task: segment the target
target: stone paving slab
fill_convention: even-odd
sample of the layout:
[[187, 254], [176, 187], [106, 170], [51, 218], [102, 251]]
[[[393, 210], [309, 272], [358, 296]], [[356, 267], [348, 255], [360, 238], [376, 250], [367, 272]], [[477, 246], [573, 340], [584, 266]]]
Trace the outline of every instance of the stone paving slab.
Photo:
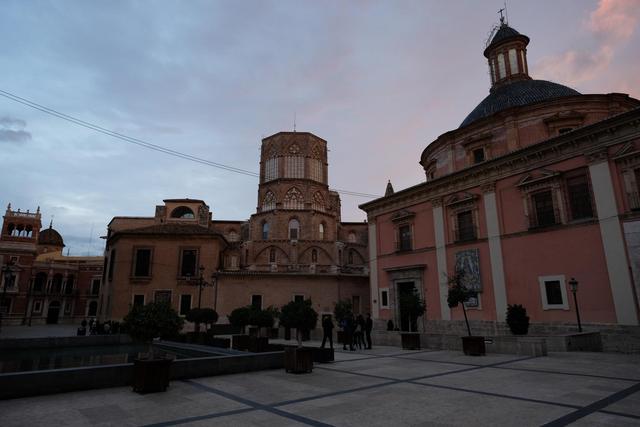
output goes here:
[[389, 426], [516, 425], [520, 427], [539, 425], [561, 426], [570, 423], [577, 425], [640, 426], [640, 367], [637, 357], [621, 355], [573, 353], [551, 354], [547, 357], [527, 358], [511, 355], [489, 355], [485, 357], [470, 357], [451, 351], [406, 351], [392, 347], [378, 347], [373, 349], [353, 352], [336, 351], [336, 363], [316, 365], [312, 374], [304, 375], [287, 374], [281, 369], [173, 382], [166, 393], [139, 395], [124, 387], [0, 401], [1, 426], [144, 426], [297, 426]]

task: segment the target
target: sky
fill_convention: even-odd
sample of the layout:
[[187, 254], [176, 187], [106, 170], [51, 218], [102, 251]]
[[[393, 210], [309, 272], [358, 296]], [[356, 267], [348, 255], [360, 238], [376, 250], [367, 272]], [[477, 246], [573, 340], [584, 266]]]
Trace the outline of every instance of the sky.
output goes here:
[[[260, 139], [280, 131], [298, 130], [312, 132], [328, 141], [330, 187], [381, 196], [390, 178], [396, 191], [422, 182], [425, 174], [418, 163], [421, 151], [441, 134], [458, 127], [467, 114], [489, 93], [489, 75], [483, 52], [489, 32], [498, 22], [502, 0], [432, 1], [284, 1], [59, 1], [3, 0], [0, 18], [0, 90], [130, 137], [222, 164], [258, 172]], [[163, 199], [187, 197], [206, 201], [216, 219], [244, 220], [256, 211], [258, 179], [184, 160], [133, 145], [0, 97], [0, 206], [33, 211], [40, 205], [45, 228], [51, 220], [64, 238], [70, 255], [101, 254], [107, 223], [115, 216], [151, 216]], [[640, 0], [608, 0], [518, 1], [508, 1], [508, 24], [531, 39], [527, 52], [531, 77], [555, 81], [585, 93], [623, 92], [640, 99]], [[356, 207], [370, 198], [341, 195], [344, 221], [363, 221], [366, 215]]]

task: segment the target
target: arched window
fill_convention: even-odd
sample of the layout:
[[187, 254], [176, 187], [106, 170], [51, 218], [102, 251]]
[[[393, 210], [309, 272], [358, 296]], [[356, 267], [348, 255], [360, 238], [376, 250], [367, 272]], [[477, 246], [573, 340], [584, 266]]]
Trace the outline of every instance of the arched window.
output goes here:
[[348, 253], [348, 264], [352, 265], [353, 263], [354, 265], [354, 251], [352, 248]]
[[357, 242], [356, 241], [356, 234], [353, 232], [349, 232], [348, 237], [348, 242], [353, 243]]
[[33, 229], [31, 225], [28, 225], [26, 228], [26, 237], [32, 237]]
[[9, 223], [7, 227], [7, 234], [11, 236], [13, 233], [15, 228], [15, 224], [11, 223]]
[[502, 79], [506, 77], [506, 67], [504, 54], [500, 53], [499, 55], [498, 53], [498, 61], [499, 79]]
[[268, 222], [264, 222], [262, 225], [262, 239], [265, 240], [269, 239], [269, 224]]
[[316, 192], [313, 197], [312, 205], [312, 209], [319, 211], [324, 211], [325, 209], [325, 204], [324, 199], [321, 193], [320, 192]]
[[299, 239], [300, 229], [300, 224], [298, 220], [296, 219], [291, 219], [289, 222], [288, 231], [290, 241], [291, 240], [297, 240]]
[[47, 274], [43, 272], [40, 272], [36, 274], [34, 281], [34, 286], [33, 288], [34, 292], [42, 292], [45, 288], [47, 281]]
[[269, 262], [273, 264], [274, 263], [276, 263], [276, 252], [275, 248], [271, 248], [269, 252]]
[[188, 207], [184, 206], [180, 206], [173, 210], [171, 214], [172, 219], [173, 218], [188, 219], [194, 219], [195, 217], [194, 212]]
[[228, 240], [231, 242], [237, 242], [239, 239], [238, 233], [234, 230], [231, 230], [228, 234]]
[[323, 223], [320, 223], [318, 227], [318, 236], [319, 240], [324, 240], [325, 234], [325, 227]]
[[318, 259], [318, 254], [316, 249], [313, 249], [311, 253], [311, 262], [313, 263], [317, 263]]
[[289, 189], [286, 194], [284, 198], [284, 208], [287, 209], [300, 210], [304, 209], [304, 198], [301, 192], [297, 188], [293, 187], [293, 188]]
[[276, 208], [276, 199], [274, 193], [268, 190], [263, 199], [262, 206], [261, 210], [264, 212], [264, 211], [268, 211], [273, 210]]

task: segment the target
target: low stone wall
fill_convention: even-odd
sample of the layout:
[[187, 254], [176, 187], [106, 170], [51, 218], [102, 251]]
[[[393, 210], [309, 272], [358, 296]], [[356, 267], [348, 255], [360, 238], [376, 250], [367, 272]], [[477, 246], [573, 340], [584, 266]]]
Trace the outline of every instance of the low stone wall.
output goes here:
[[[0, 399], [6, 399], [47, 394], [131, 385], [133, 376], [133, 363], [39, 371], [20, 372], [0, 374]], [[270, 369], [284, 368], [284, 354], [281, 350], [277, 352], [175, 360], [172, 364], [170, 374], [172, 380], [185, 379]]]
[[54, 348], [63, 347], [97, 346], [110, 345], [115, 345], [128, 344], [132, 342], [131, 338], [127, 335], [123, 334], [115, 335], [96, 335], [82, 336], [60, 337], [28, 338], [8, 338], [0, 339], [0, 350], [19, 349]]

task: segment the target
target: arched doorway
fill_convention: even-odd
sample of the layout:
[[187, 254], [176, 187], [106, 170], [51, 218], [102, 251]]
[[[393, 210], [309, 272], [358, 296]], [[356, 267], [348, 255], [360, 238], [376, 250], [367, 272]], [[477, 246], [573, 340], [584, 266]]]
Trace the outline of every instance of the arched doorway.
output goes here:
[[57, 324], [59, 316], [61, 305], [62, 304], [58, 301], [54, 301], [50, 303], [49, 303], [46, 323], [49, 324]]

